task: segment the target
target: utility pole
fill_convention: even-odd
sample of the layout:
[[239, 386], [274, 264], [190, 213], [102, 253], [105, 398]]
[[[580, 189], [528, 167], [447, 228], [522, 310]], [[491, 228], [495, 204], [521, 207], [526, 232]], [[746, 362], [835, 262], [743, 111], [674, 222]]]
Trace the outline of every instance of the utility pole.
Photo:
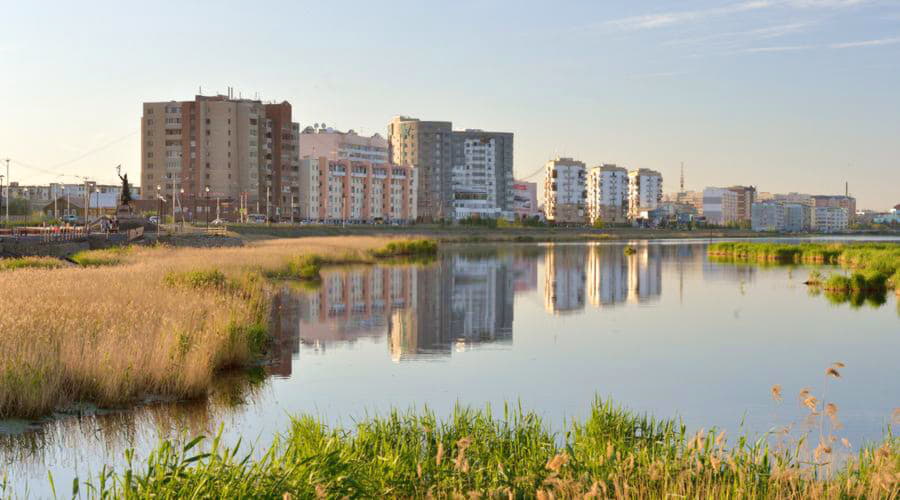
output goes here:
[[266, 195], [266, 222], [267, 226], [269, 224], [270, 214], [270, 188], [271, 187], [267, 186]]
[[9, 206], [10, 206], [9, 191], [9, 187], [11, 183], [11, 177], [10, 179], [9, 169], [10, 159], [8, 158], [5, 160], [6, 164], [6, 184], [5, 188], [6, 210], [6, 224], [8, 225], [10, 221]]
[[85, 233], [88, 233], [89, 211], [89, 196], [90, 198], [89, 184], [87, 180], [85, 180], [84, 189], [84, 205], [83, 209], [84, 215], [84, 225]]

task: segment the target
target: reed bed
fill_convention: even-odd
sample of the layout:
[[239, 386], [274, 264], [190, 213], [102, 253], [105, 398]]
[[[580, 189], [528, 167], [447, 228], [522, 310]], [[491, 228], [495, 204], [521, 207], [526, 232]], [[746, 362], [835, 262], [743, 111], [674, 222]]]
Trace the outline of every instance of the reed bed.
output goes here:
[[829, 244], [813, 243], [787, 244], [748, 242], [720, 242], [708, 245], [708, 254], [712, 257], [735, 260], [782, 263], [834, 264], [851, 269], [852, 273], [848, 275], [837, 273], [826, 278], [818, 271], [813, 272], [806, 284], [823, 288], [828, 291], [840, 293], [860, 292], [867, 293], [882, 293], [889, 288], [900, 289], [900, 244], [892, 243], [839, 243]]
[[297, 256], [307, 254], [329, 255], [364, 254], [387, 245], [388, 239], [372, 237], [346, 237], [267, 241], [243, 247], [206, 249], [157, 247], [102, 252], [117, 259], [118, 265], [50, 269], [22, 268], [0, 274], [0, 418], [41, 416], [82, 401], [104, 406], [119, 406], [150, 396], [181, 399], [204, 396], [217, 372], [229, 367], [245, 367], [255, 362], [266, 340], [265, 321], [268, 305], [268, 291], [263, 278]]
[[[294, 419], [288, 431], [256, 459], [239, 445], [224, 447], [218, 436], [206, 447], [201, 436], [182, 446], [166, 440], [142, 463], [135, 463], [132, 452], [126, 452], [124, 470], [106, 469], [83, 485], [91, 496], [134, 498], [418, 498], [685, 498], [896, 498], [900, 484], [900, 441], [889, 433], [879, 445], [864, 448], [841, 467], [830, 465], [840, 443], [822, 442], [807, 455], [804, 445], [781, 449], [770, 447], [765, 437], [753, 441], [743, 436], [731, 443], [723, 431], [689, 433], [678, 419], [659, 420], [630, 412], [598, 399], [585, 420], [572, 422], [562, 437], [552, 432], [536, 413], [506, 406], [498, 417], [489, 409], [456, 408], [450, 417], [441, 421], [430, 410], [397, 412], [360, 421], [350, 428], [332, 428], [306, 415]], [[803, 403], [824, 415], [837, 415], [837, 406], [818, 401], [807, 393]]]

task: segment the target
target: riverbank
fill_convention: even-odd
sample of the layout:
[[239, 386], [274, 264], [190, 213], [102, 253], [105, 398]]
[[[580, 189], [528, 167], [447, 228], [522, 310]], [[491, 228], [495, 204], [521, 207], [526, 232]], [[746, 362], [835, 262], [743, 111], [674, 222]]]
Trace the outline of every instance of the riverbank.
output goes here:
[[314, 273], [296, 278], [317, 279], [319, 267], [336, 262], [370, 262], [413, 252], [403, 244], [388, 248], [391, 238], [365, 237], [272, 240], [231, 248], [176, 248], [163, 246], [94, 251], [79, 256], [80, 266], [49, 267], [45, 261], [21, 262], [0, 273], [0, 398], [0, 418], [41, 416], [77, 403], [89, 403], [109, 408], [153, 397], [182, 399], [204, 396], [217, 373], [225, 369], [247, 367], [258, 362], [265, 346], [270, 293], [266, 278], [279, 275], [294, 262], [317, 255]]
[[[217, 437], [210, 445], [199, 437], [184, 445], [164, 441], [144, 463], [127, 460], [123, 471], [102, 473], [88, 481], [93, 495], [121, 497], [356, 498], [403, 497], [661, 498], [666, 496], [728, 498], [843, 498], [850, 497], [893, 498], [900, 482], [900, 439], [887, 435], [882, 443], [866, 448], [840, 466], [833, 465], [843, 443], [835, 436], [816, 438], [814, 451], [802, 445], [770, 449], [767, 439], [731, 438], [715, 430], [690, 434], [677, 419], [657, 420], [596, 400], [586, 420], [572, 422], [563, 436], [552, 432], [538, 414], [504, 406], [501, 417], [486, 410], [458, 409], [444, 421], [427, 410], [366, 418], [350, 428], [331, 428], [309, 416], [296, 417], [287, 431], [254, 459], [247, 459], [247, 449], [224, 447]], [[835, 416], [838, 408], [805, 394], [812, 418], [826, 419], [818, 409]]]
[[316, 225], [295, 226], [283, 225], [238, 225], [228, 226], [230, 231], [249, 241], [279, 238], [290, 238], [320, 236], [392, 236], [432, 238], [445, 242], [546, 242], [649, 239], [728, 238], [752, 238], [786, 236], [774, 233], [757, 233], [750, 231], [725, 229], [688, 231], [682, 230], [625, 228], [594, 229], [586, 227], [569, 228], [559, 227], [528, 227], [518, 226], [490, 228], [481, 226], [416, 224], [411, 226], [371, 225], [330, 226]]

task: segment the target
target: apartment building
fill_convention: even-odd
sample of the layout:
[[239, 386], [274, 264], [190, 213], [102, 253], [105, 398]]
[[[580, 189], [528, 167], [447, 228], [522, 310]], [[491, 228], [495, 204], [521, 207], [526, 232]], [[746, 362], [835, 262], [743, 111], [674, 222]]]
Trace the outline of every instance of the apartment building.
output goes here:
[[811, 226], [813, 231], [821, 233], [832, 233], [843, 232], [847, 230], [849, 226], [849, 213], [847, 209], [839, 206], [816, 206], [810, 209], [811, 215]]
[[718, 225], [722, 226], [736, 222], [738, 219], [738, 194], [728, 188], [708, 187], [703, 190], [703, 214], [708, 224]]
[[452, 123], [440, 121], [424, 121], [414, 118], [399, 116], [394, 118], [388, 126], [388, 141], [389, 159], [394, 165], [413, 166], [417, 171], [418, 192], [417, 209], [418, 216], [427, 221], [449, 218], [453, 215], [451, 195], [452, 173]]
[[856, 201], [854, 197], [841, 195], [815, 195], [811, 197], [811, 206], [815, 208], [824, 207], [830, 207], [843, 208], [847, 212], [849, 222], [852, 222], [856, 213]]
[[767, 201], [753, 203], [751, 210], [751, 230], [756, 231], [805, 232], [810, 230], [811, 224], [811, 208], [804, 204]]
[[487, 132], [480, 130], [468, 129], [463, 131], [452, 131], [452, 169], [450, 194], [452, 198], [453, 217], [458, 220], [470, 218], [495, 218], [511, 214], [514, 202], [513, 185], [513, 133]]
[[514, 181], [512, 186], [513, 196], [513, 205], [512, 209], [515, 216], [518, 219], [538, 217], [541, 215], [538, 205], [537, 192], [537, 183], [524, 181]]
[[411, 222], [417, 219], [417, 180], [418, 170], [413, 167], [344, 160], [330, 160], [324, 157], [316, 158], [307, 158], [300, 160], [298, 189], [302, 195], [296, 208], [299, 218], [324, 222]]
[[628, 203], [628, 190], [629, 182], [627, 169], [611, 164], [604, 164], [590, 168], [588, 173], [586, 186], [587, 192], [587, 203], [588, 221], [593, 222], [599, 220], [606, 222], [620, 223], [625, 222]]
[[586, 171], [584, 163], [570, 158], [557, 158], [546, 163], [543, 196], [543, 206], [545, 217], [548, 221], [560, 223], [584, 223], [586, 218], [586, 201], [587, 196], [586, 185]]
[[342, 132], [329, 127], [311, 126], [301, 130], [299, 141], [300, 150], [299, 154], [300, 158], [310, 157], [315, 158], [323, 157], [333, 160], [365, 161], [374, 164], [385, 164], [389, 162], [387, 140], [379, 134], [375, 134], [369, 137], [359, 135], [353, 130]]
[[157, 190], [149, 188], [159, 186], [159, 192], [169, 200], [176, 199], [176, 204], [191, 218], [202, 213], [204, 204], [202, 199], [209, 196], [233, 200], [244, 199], [251, 206], [256, 205], [271, 216], [288, 215], [291, 205], [299, 203], [298, 179], [299, 125], [293, 122], [291, 106], [288, 102], [265, 104], [258, 100], [236, 99], [229, 95], [211, 96], [196, 95], [193, 101], [148, 102], [143, 104], [141, 123], [141, 183], [145, 200], [155, 197]]
[[648, 212], [657, 209], [663, 195], [662, 176], [658, 171], [642, 168], [641, 169], [633, 170], [628, 173], [628, 218], [632, 220], [640, 219], [642, 212]]
[[751, 186], [732, 186], [727, 189], [737, 194], [737, 212], [736, 217], [738, 222], [749, 222], [751, 219], [752, 213], [752, 206], [756, 199], [756, 195], [757, 191], [755, 187]]
[[513, 134], [472, 129], [453, 131], [451, 121], [424, 121], [414, 118], [400, 116], [394, 118], [388, 126], [388, 157], [393, 164], [412, 166], [418, 169], [419, 188], [418, 211], [420, 217], [425, 220], [477, 217], [495, 217], [511, 213], [513, 202]]

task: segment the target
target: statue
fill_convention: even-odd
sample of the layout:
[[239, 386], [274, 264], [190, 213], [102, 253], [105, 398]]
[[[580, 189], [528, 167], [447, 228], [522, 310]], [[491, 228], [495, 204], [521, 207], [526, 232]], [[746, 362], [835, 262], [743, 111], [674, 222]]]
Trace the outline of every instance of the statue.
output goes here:
[[117, 168], [117, 173], [119, 177], [122, 182], [121, 195], [120, 199], [121, 205], [125, 206], [129, 206], [133, 199], [131, 195], [130, 185], [129, 185], [127, 173], [123, 176], [121, 173], [121, 168], [120, 164]]

